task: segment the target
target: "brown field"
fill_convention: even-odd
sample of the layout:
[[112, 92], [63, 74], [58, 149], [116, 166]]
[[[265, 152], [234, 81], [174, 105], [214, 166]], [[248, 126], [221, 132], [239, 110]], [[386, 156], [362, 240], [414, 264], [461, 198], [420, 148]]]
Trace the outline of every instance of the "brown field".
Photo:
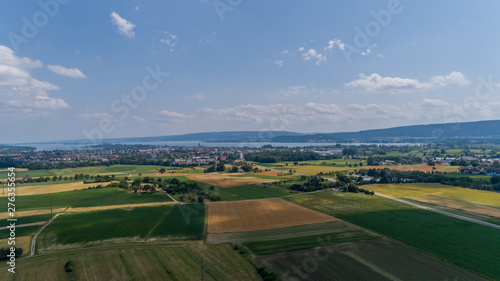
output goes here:
[[290, 175], [282, 176], [278, 174], [287, 173], [285, 172], [270, 171], [266, 171], [264, 172], [254, 173], [257, 175], [274, 176], [279, 176], [285, 178], [295, 177], [295, 175]]
[[234, 177], [234, 174], [205, 173], [166, 173], [164, 174], [156, 174], [156, 176], [183, 176], [194, 181], [208, 184], [225, 188], [226, 187], [232, 187], [248, 185], [256, 184], [260, 184], [264, 182], [273, 182], [276, 180], [269, 179], [265, 179], [253, 177]]
[[282, 170], [286, 173], [291, 169], [296, 171], [298, 173], [311, 175], [315, 175], [320, 172], [326, 173], [330, 172], [345, 171], [349, 171], [363, 169], [382, 169], [386, 168], [394, 170], [405, 171], [414, 171], [414, 170], [426, 172], [436, 171], [443, 172], [447, 172], [456, 171], [457, 167], [453, 166], [441, 165], [436, 165], [435, 171], [432, 166], [428, 166], [427, 164], [420, 164], [418, 165], [392, 165], [370, 166], [355, 167], [339, 166], [323, 166], [317, 165], [295, 166], [294, 165], [285, 167], [275, 167], [275, 169]]
[[[54, 193], [77, 190], [86, 189], [91, 186], [95, 186], [99, 184], [99, 183], [84, 184], [83, 182], [74, 182], [72, 183], [65, 183], [45, 185], [26, 186], [18, 185], [16, 188], [16, 196], [35, 195]], [[0, 194], [0, 197], [4, 197], [8, 195], [6, 191], [5, 194]]]
[[[57, 208], [53, 209], [53, 214], [62, 213], [74, 213], [83, 212], [98, 211], [116, 209], [124, 209], [131, 208], [129, 209], [140, 207], [148, 207], [170, 205], [180, 204], [176, 202], [168, 201], [170, 202], [156, 202], [152, 203], [130, 204], [115, 205], [103, 206], [87, 207], [73, 208]], [[16, 212], [16, 217], [22, 217], [38, 215], [48, 214], [52, 213], [50, 209], [44, 209], [40, 210], [36, 210], [28, 211]], [[8, 212], [4, 212], [0, 214], [0, 219], [4, 219], [9, 218]]]
[[340, 220], [335, 218], [297, 205], [281, 199], [266, 199], [264, 200], [254, 200], [234, 202], [220, 202], [208, 204], [208, 233], [219, 233], [238, 232], [279, 228], [302, 225], [330, 222]]

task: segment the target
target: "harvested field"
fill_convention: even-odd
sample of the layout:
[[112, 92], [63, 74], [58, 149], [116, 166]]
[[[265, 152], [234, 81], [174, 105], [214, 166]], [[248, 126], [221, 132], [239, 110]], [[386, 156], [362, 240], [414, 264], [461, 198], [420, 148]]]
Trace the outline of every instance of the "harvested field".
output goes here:
[[436, 195], [421, 195], [417, 196], [410, 197], [406, 198], [409, 199], [420, 202], [427, 203], [444, 207], [452, 209], [459, 210], [476, 214], [483, 215], [500, 218], [500, 208], [494, 208], [478, 204], [473, 204], [455, 199], [451, 199], [444, 197]]
[[387, 169], [402, 171], [412, 171], [433, 172], [431, 171], [448, 172], [455, 171], [458, 169], [456, 166], [442, 165], [437, 164], [436, 166], [430, 166], [426, 164], [421, 164], [417, 165], [401, 165], [379, 166], [366, 166], [362, 168], [367, 169], [372, 169], [370, 168], [378, 169], [389, 168]]
[[[69, 191], [77, 190], [86, 189], [91, 186], [95, 186], [99, 184], [104, 184], [102, 183], [95, 183], [85, 184], [82, 182], [73, 182], [71, 183], [64, 183], [45, 185], [40, 185], [28, 186], [18, 185], [16, 188], [16, 196], [34, 195], [54, 193]], [[7, 191], [4, 195], [0, 193], [0, 197], [4, 197], [7, 196]], [[108, 183], [103, 183], [106, 184]]]
[[[23, 250], [23, 254], [22, 256], [28, 255], [30, 253], [31, 249], [31, 240], [32, 236], [17, 236], [16, 239], [16, 247], [24, 249]], [[8, 245], [8, 239], [1, 239], [0, 242], [0, 248], [9, 248], [12, 246]]]
[[307, 165], [302, 166], [298, 165], [291, 165], [284, 167], [272, 167], [275, 169], [281, 170], [286, 173], [291, 169], [296, 171], [298, 173], [311, 175], [315, 175], [320, 172], [326, 173], [334, 171], [343, 171], [365, 169], [382, 169], [387, 168], [392, 170], [407, 171], [420, 171], [427, 172], [436, 171], [445, 172], [457, 171], [457, 166], [439, 165], [433, 166], [437, 169], [433, 169], [433, 167], [426, 164], [420, 164], [418, 165], [390, 165], [353, 167], [341, 166]]
[[266, 199], [264, 200], [257, 200], [234, 202], [221, 202], [208, 204], [208, 233], [219, 233], [238, 232], [269, 229], [328, 222], [335, 221], [339, 221], [336, 218], [302, 207], [281, 199]]
[[[485, 280], [480, 277], [472, 274], [460, 268], [442, 261], [396, 242], [382, 239], [343, 244], [312, 249], [257, 257], [257, 261], [275, 271], [285, 280], [378, 280]], [[292, 272], [291, 268], [297, 268]]]

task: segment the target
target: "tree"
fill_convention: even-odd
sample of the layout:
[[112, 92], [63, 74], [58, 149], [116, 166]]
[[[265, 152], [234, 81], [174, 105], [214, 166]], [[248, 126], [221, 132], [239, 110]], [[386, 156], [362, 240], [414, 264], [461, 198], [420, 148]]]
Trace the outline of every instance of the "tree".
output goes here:
[[166, 171], [166, 169], [164, 168], [160, 168], [159, 171], [161, 174], [165, 173]]
[[133, 182], [132, 183], [132, 187], [140, 187], [143, 181], [143, 179], [141, 178], [135, 178]]
[[204, 202], [204, 196], [200, 195], [199, 194], [197, 201], [200, 203]]
[[500, 183], [500, 176], [494, 176], [490, 178], [490, 182], [493, 184], [497, 184]]

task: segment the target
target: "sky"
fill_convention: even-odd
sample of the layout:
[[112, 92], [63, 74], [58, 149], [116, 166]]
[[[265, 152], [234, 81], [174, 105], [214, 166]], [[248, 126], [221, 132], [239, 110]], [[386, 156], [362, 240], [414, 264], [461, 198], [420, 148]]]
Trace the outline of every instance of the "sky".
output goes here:
[[412, 1], [408, 0], [364, 1], [357, 0], [313, 1], [282, 0], [268, 1], [228, 0], [167, 0], [134, 1], [19, 0], [0, 2], [0, 120], [3, 130], [0, 143], [12, 143], [60, 140], [170, 135], [199, 132], [253, 130], [257, 131], [340, 132], [419, 124], [459, 122], [500, 119], [500, 38], [498, 34], [500, 1]]

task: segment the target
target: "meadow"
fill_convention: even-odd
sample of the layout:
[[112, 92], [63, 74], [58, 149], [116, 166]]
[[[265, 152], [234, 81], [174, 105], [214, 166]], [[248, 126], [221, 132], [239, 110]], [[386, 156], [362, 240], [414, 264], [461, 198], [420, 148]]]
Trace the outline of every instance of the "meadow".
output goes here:
[[474, 272], [493, 279], [500, 279], [500, 257], [496, 251], [500, 246], [500, 230], [420, 209], [413, 208], [395, 201], [375, 196], [366, 196], [359, 194], [348, 194], [337, 192], [325, 191], [318, 193], [301, 196], [290, 197], [285, 199], [297, 204], [332, 215], [365, 228], [400, 241]]
[[[160, 280], [174, 281], [179, 280], [195, 280], [201, 277], [196, 275], [199, 269], [200, 257], [204, 257], [204, 261], [208, 262], [209, 269], [204, 272], [204, 280], [227, 280], [256, 281], [260, 279], [251, 263], [228, 245], [221, 245], [205, 246], [198, 243], [185, 242], [173, 244], [138, 244], [105, 246], [101, 247], [69, 250], [62, 252], [39, 255], [29, 259], [18, 260], [16, 264], [16, 274], [8, 273], [6, 263], [0, 264], [0, 280], [10, 281], [17, 280], [32, 281], [39, 280], [43, 275], [43, 280], [60, 281], [66, 281], [71, 279], [92, 281], [105, 280], [113, 281], [126, 280], [149, 280], [153, 281]], [[69, 260], [73, 261], [74, 269], [73, 273], [65, 273], [64, 268], [64, 263]]]

